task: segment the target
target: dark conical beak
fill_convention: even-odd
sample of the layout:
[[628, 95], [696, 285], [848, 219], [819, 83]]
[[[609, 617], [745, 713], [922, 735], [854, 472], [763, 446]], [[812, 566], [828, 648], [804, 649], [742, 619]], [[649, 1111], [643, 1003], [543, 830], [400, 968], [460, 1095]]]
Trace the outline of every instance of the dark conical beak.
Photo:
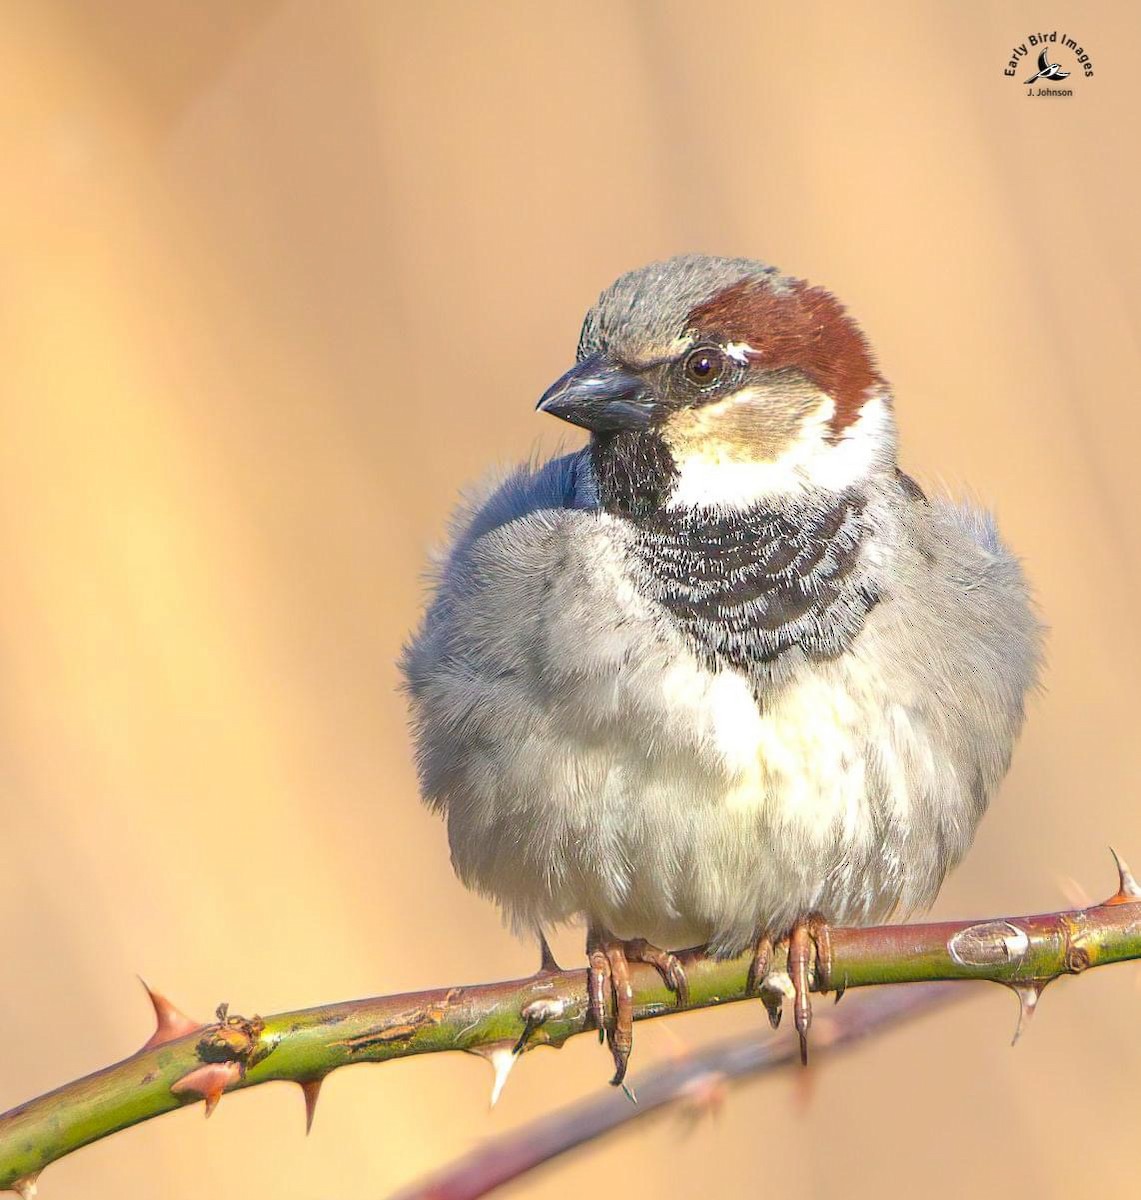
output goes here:
[[602, 354], [596, 354], [576, 365], [547, 390], [538, 403], [537, 409], [595, 432], [610, 432], [627, 429], [639, 429], [648, 426], [652, 409], [652, 395], [638, 375]]

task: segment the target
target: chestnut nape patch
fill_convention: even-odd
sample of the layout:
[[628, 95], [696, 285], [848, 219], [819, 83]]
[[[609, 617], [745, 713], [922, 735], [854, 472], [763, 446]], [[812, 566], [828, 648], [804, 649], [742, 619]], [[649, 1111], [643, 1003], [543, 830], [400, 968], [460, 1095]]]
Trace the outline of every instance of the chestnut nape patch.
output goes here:
[[834, 437], [854, 421], [872, 388], [883, 383], [863, 333], [836, 298], [824, 288], [811, 286], [799, 280], [783, 290], [774, 289], [767, 280], [750, 277], [728, 287], [689, 312], [688, 326], [700, 336], [724, 343], [743, 343], [750, 348], [750, 361], [769, 370], [796, 368], [832, 398], [836, 408], [830, 423]]

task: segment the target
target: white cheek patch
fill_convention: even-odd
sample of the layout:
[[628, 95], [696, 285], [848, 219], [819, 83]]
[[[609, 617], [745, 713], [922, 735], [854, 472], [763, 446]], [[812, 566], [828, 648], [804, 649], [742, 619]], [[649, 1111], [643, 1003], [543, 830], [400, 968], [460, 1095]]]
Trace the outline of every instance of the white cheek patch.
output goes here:
[[863, 405], [859, 418], [847, 428], [836, 443], [830, 442], [828, 425], [836, 407], [830, 396], [804, 424], [796, 441], [772, 461], [725, 460], [693, 453], [676, 458], [678, 476], [669, 500], [669, 507], [747, 507], [764, 500], [809, 491], [839, 492], [890, 463], [895, 445], [894, 422], [885, 396], [874, 396]]

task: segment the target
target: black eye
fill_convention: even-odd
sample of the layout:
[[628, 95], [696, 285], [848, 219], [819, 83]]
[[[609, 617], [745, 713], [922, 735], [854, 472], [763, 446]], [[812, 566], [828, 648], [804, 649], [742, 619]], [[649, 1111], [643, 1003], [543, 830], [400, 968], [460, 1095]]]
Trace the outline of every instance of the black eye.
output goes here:
[[718, 349], [711, 347], [702, 347], [691, 351], [684, 361], [683, 371], [686, 379], [690, 384], [703, 388], [709, 387], [716, 383], [724, 373], [726, 362], [724, 354]]

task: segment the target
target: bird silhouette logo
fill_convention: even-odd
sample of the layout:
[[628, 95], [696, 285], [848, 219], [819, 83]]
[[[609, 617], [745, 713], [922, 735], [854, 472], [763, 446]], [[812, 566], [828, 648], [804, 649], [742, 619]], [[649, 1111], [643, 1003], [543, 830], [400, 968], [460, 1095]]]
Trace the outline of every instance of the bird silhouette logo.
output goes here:
[[1027, 86], [1041, 79], [1052, 80], [1061, 80], [1067, 78], [1071, 72], [1062, 69], [1060, 64], [1050, 64], [1048, 57], [1048, 50], [1043, 48], [1038, 59], [1038, 71], [1025, 82]]

